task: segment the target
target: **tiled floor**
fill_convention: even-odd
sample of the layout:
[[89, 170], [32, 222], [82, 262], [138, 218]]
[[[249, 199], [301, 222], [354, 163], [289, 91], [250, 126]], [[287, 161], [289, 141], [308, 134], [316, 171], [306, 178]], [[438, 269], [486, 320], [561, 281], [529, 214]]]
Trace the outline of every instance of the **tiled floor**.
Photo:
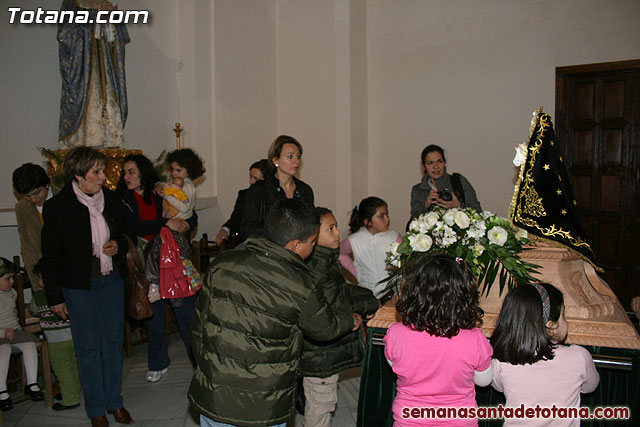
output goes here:
[[[146, 343], [134, 346], [133, 357], [124, 359], [123, 373], [124, 377], [123, 390], [124, 404], [136, 422], [133, 426], [158, 427], [186, 427], [199, 425], [199, 414], [190, 411], [186, 395], [193, 371], [186, 356], [182, 342], [177, 334], [172, 334], [170, 341], [169, 351], [172, 362], [168, 372], [158, 383], [150, 384], [145, 381], [146, 367]], [[29, 427], [34, 426], [90, 426], [83, 407], [72, 410], [58, 412], [45, 408], [44, 402], [33, 402], [27, 401], [15, 405], [13, 410], [3, 413], [3, 426]], [[339, 403], [332, 422], [332, 427], [355, 427], [360, 375], [359, 368], [344, 372], [339, 383]], [[302, 417], [298, 415], [288, 425], [288, 427], [302, 427]], [[111, 426], [120, 426], [108, 415]]]

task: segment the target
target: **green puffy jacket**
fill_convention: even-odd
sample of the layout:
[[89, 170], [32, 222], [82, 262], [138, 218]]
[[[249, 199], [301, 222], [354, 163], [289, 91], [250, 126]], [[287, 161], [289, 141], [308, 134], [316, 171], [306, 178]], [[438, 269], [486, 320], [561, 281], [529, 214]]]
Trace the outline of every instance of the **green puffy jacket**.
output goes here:
[[237, 249], [220, 254], [209, 269], [198, 299], [192, 327], [192, 346], [197, 366], [188, 394], [189, 400], [204, 415], [219, 422], [242, 426], [261, 426], [279, 424], [289, 419], [293, 414], [300, 355], [302, 350], [303, 333], [317, 340], [329, 340], [346, 333], [353, 328], [353, 320], [350, 313], [335, 312], [328, 304], [305, 263], [298, 255], [263, 238], [250, 238]]
[[[374, 313], [379, 307], [378, 301], [370, 290], [363, 287], [351, 285], [346, 282], [338, 262], [339, 250], [334, 250], [320, 246], [316, 246], [309, 260], [308, 264], [317, 280], [321, 284], [323, 292], [328, 303], [337, 311], [366, 315]], [[350, 332], [334, 340], [321, 342], [305, 337], [300, 365], [300, 370], [303, 376], [325, 378], [346, 369], [360, 365], [363, 358], [363, 344], [360, 338], [361, 330]]]

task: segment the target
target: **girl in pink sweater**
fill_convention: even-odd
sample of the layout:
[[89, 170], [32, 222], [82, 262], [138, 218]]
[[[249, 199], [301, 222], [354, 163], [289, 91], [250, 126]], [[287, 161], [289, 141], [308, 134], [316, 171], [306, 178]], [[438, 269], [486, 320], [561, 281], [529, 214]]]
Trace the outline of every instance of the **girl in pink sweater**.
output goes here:
[[409, 265], [403, 277], [404, 281], [396, 308], [403, 321], [390, 326], [385, 337], [385, 355], [397, 377], [397, 394], [392, 407], [395, 426], [435, 425], [478, 426], [478, 419], [464, 419], [425, 417], [413, 415], [421, 412], [421, 408], [473, 408], [477, 407], [474, 383], [483, 386], [489, 385], [492, 379], [491, 362], [492, 348], [479, 328], [483, 312], [478, 303], [477, 281], [465, 261], [445, 254], [420, 257]]
[[[580, 404], [580, 393], [588, 393], [594, 391], [599, 382], [599, 376], [589, 351], [577, 345], [566, 346], [561, 344], [567, 339], [568, 325], [565, 319], [563, 296], [561, 292], [550, 284], [542, 283], [517, 286], [507, 294], [495, 329], [491, 338], [494, 349], [493, 371], [494, 377], [492, 385], [495, 389], [504, 393], [507, 407], [516, 407], [535, 408], [537, 404], [542, 408], [578, 408]], [[580, 426], [580, 419], [541, 419], [505, 419], [505, 426], [521, 425], [534, 426]]]

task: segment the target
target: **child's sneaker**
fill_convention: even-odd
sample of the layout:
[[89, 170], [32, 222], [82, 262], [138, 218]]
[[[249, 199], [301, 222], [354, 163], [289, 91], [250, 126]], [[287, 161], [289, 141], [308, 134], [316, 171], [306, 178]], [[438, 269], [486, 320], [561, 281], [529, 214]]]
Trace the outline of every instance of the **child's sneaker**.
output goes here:
[[159, 286], [157, 285], [152, 284], [149, 286], [148, 297], [148, 298], [151, 304], [161, 299], [160, 295]]

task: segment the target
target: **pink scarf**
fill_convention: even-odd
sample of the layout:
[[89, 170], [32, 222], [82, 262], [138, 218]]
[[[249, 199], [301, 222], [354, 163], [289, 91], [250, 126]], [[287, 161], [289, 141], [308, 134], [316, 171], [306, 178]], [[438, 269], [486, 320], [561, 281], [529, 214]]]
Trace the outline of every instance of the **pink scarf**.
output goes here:
[[87, 207], [89, 212], [90, 219], [93, 253], [100, 261], [100, 270], [102, 275], [106, 275], [113, 270], [111, 257], [104, 254], [103, 249], [104, 244], [108, 241], [109, 235], [109, 231], [104, 217], [102, 213], [104, 209], [104, 196], [102, 190], [91, 197], [82, 191], [74, 180], [72, 183], [73, 190], [79, 202]]

